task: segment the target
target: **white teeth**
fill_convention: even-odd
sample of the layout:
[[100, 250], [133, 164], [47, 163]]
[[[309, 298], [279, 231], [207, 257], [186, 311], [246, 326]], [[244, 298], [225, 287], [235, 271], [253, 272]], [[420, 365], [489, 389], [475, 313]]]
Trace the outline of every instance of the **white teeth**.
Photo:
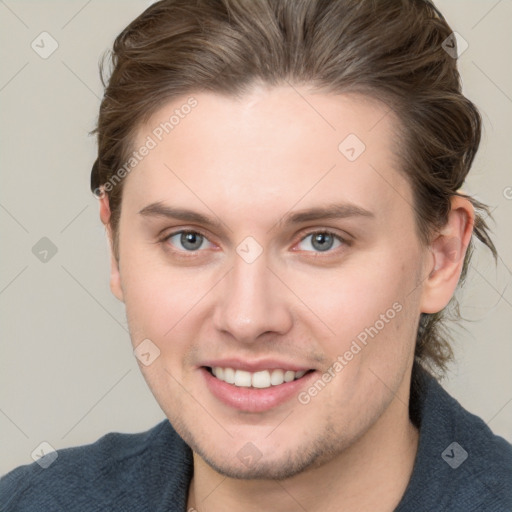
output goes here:
[[[236, 370], [235, 375], [235, 379], [234, 384], [239, 387], [250, 387], [251, 385], [251, 373], [246, 371], [238, 370]], [[218, 377], [220, 380], [224, 380], [222, 378]]]
[[284, 381], [286, 382], [290, 382], [294, 380], [295, 376], [295, 372], [291, 371], [286, 371], [284, 374]]
[[258, 371], [253, 373], [241, 370], [235, 370], [232, 368], [212, 367], [212, 371], [213, 375], [220, 380], [239, 387], [243, 387], [266, 388], [283, 384], [303, 377], [307, 372], [306, 370], [296, 371], [278, 369]]
[[224, 371], [224, 376], [223, 380], [228, 383], [230, 384], [234, 384], [235, 382], [235, 371], [231, 368], [225, 368]]
[[284, 381], [284, 371], [280, 369], [277, 369], [272, 371], [272, 373], [270, 377], [270, 381], [271, 385], [279, 385], [283, 383]]
[[259, 388], [267, 388], [271, 386], [271, 383], [269, 371], [265, 370], [266, 371], [261, 371], [253, 373], [252, 378], [252, 387]]

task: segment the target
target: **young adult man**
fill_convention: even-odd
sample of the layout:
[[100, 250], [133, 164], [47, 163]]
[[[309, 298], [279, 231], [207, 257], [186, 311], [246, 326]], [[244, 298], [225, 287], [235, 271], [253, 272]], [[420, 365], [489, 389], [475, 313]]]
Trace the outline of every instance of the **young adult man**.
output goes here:
[[512, 447], [445, 393], [427, 368], [444, 369], [450, 358], [449, 343], [439, 334], [440, 319], [468, 265], [473, 235], [494, 249], [482, 216], [485, 206], [460, 192], [480, 141], [480, 118], [476, 109], [461, 93], [455, 61], [443, 46], [452, 31], [431, 3], [425, 1], [277, 0], [160, 1], [150, 7], [121, 33], [114, 44], [113, 69], [100, 110], [97, 130], [99, 151], [91, 182], [111, 244], [111, 290], [125, 304], [132, 344], [147, 383], [168, 419], [144, 434], [110, 434], [92, 445], [61, 451], [55, 465], [20, 467], [2, 479], [4, 510], [235, 510], [317, 511], [510, 510], [512, 506]]

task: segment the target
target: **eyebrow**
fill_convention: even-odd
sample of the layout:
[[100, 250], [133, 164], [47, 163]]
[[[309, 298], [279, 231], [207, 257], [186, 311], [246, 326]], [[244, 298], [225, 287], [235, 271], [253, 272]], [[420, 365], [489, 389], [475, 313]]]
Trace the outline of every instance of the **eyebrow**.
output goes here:
[[333, 204], [320, 207], [315, 207], [297, 211], [290, 212], [282, 217], [276, 224], [280, 226], [291, 224], [297, 224], [309, 221], [312, 221], [328, 219], [340, 219], [354, 217], [362, 217], [373, 218], [375, 217], [374, 213], [359, 206], [349, 203], [344, 204]]
[[[353, 217], [358, 217], [375, 218], [374, 213], [359, 206], [349, 203], [344, 204], [333, 204], [325, 206], [306, 209], [287, 213], [276, 222], [274, 226], [283, 226], [299, 224], [304, 222], [328, 219], [339, 219]], [[138, 213], [146, 217], [160, 217], [198, 223], [213, 228], [220, 229], [223, 223], [205, 215], [195, 211], [182, 208], [178, 208], [167, 205], [160, 202], [152, 203], [141, 209]]]
[[160, 202], [152, 203], [141, 209], [138, 213], [147, 217], [161, 217], [181, 220], [187, 222], [193, 222], [214, 228], [220, 228], [222, 223], [198, 212], [182, 208], [171, 207]]

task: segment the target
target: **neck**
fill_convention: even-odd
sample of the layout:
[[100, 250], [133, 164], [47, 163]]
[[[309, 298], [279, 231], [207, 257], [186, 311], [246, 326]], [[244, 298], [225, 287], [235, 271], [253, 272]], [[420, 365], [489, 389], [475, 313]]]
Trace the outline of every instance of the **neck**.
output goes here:
[[352, 512], [370, 510], [386, 512], [394, 510], [406, 490], [413, 468], [418, 445], [419, 433], [409, 420], [408, 404], [409, 398], [409, 379], [403, 379], [408, 386], [403, 386], [376, 423], [348, 448], [320, 467], [311, 468], [287, 480], [244, 480], [228, 478], [216, 472], [194, 453], [194, 475], [189, 488], [188, 510], [207, 512], [242, 509], [248, 512], [264, 510], [323, 512], [337, 511]]

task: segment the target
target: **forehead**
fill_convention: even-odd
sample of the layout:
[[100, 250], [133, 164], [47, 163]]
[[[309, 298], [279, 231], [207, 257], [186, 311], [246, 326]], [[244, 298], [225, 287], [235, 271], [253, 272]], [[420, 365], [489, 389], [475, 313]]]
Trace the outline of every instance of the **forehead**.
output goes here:
[[239, 98], [203, 92], [177, 98], [163, 106], [138, 131], [134, 147], [136, 151], [145, 146], [150, 147], [127, 178], [124, 191], [135, 208], [156, 201], [194, 205], [203, 212], [220, 214], [226, 208], [240, 219], [250, 209], [252, 214], [265, 212], [277, 214], [276, 208], [287, 210], [343, 201], [359, 205], [370, 210], [410, 209], [411, 198], [410, 187], [400, 172], [395, 150], [398, 141], [396, 135], [397, 121], [387, 105], [363, 96], [313, 93], [307, 88], [284, 86], [269, 88], [260, 87]]

